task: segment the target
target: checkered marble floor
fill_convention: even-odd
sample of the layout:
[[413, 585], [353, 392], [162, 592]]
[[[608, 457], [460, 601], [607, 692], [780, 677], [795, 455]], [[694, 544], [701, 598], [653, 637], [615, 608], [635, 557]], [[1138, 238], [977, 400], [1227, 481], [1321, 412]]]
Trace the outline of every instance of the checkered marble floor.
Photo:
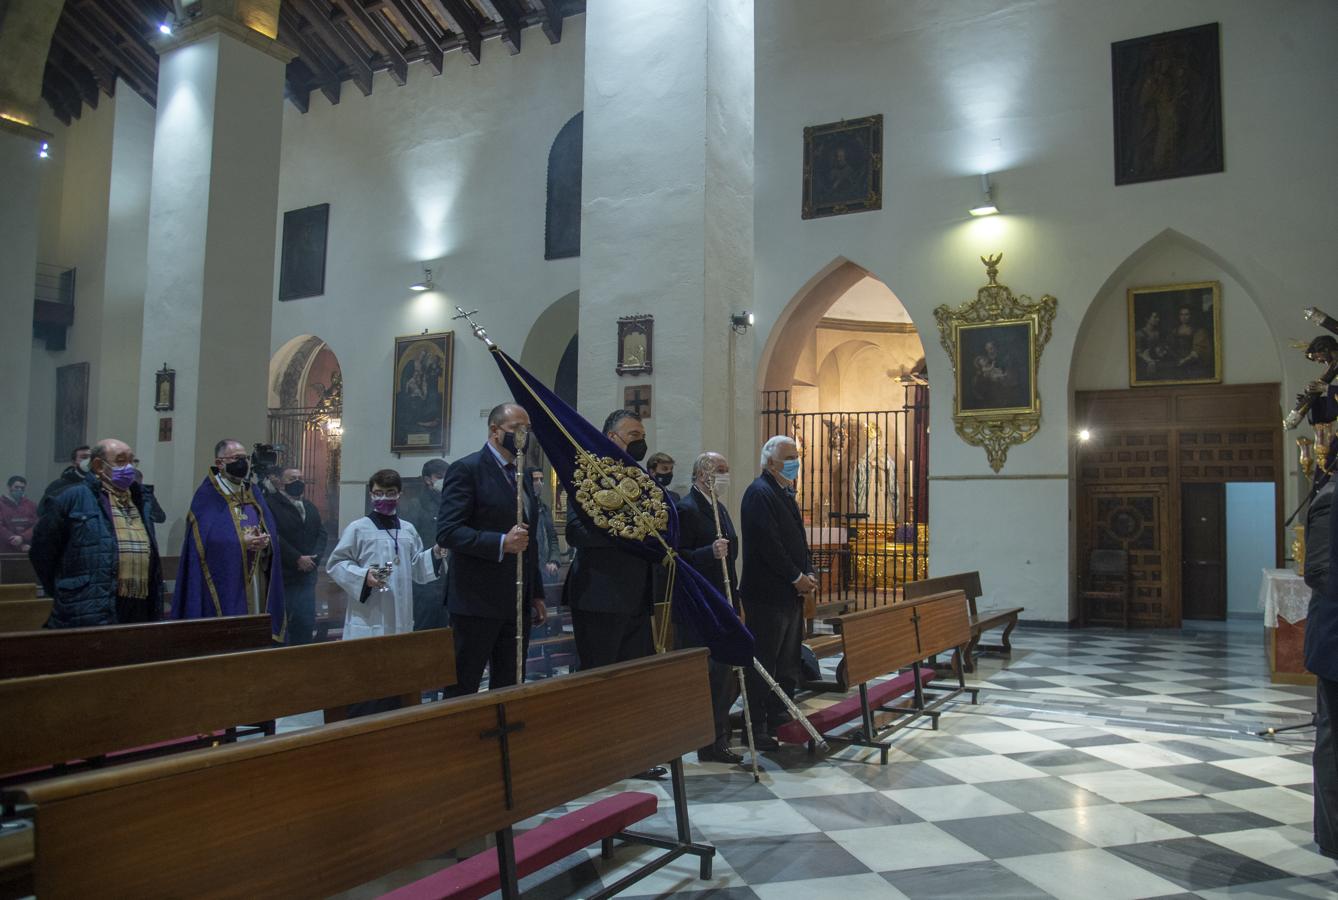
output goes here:
[[[963, 702], [947, 707], [938, 732], [917, 725], [895, 735], [889, 766], [879, 766], [874, 752], [850, 747], [816, 759], [797, 746], [763, 756], [761, 784], [742, 769], [687, 759], [687, 792], [694, 837], [718, 847], [712, 880], [699, 881], [694, 858], [678, 860], [630, 888], [625, 897], [796, 898], [939, 898], [1332, 897], [1338, 894], [1338, 863], [1319, 855], [1311, 840], [1311, 728], [1264, 740], [1250, 734], [1261, 727], [1309, 721], [1314, 689], [1269, 685], [1258, 622], [1167, 632], [1017, 630], [1012, 660], [983, 658], [974, 682], [982, 687], [979, 707]], [[606, 862], [590, 849], [521, 881], [527, 897], [583, 897], [635, 869], [656, 851], [626, 845]], [[668, 783], [629, 781], [523, 824], [525, 828], [621, 789], [649, 790], [661, 796], [660, 813], [638, 829], [672, 835], [673, 816]], [[346, 896], [367, 897], [441, 868], [451, 857], [426, 861]], [[810, 709], [836, 700], [829, 694], [806, 700]]]

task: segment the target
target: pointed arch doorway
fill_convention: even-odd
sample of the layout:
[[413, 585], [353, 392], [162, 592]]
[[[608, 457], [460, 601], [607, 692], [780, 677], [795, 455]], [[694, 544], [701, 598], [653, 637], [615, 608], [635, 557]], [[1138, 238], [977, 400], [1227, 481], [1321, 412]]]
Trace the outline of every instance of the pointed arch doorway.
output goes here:
[[838, 260], [808, 283], [790, 303], [772, 333], [762, 359], [761, 440], [780, 433], [793, 436], [800, 448], [802, 467], [796, 493], [820, 576], [822, 601], [865, 608], [904, 582], [925, 578], [928, 570], [928, 381], [923, 344], [907, 309], [883, 281], [849, 260]]
[[270, 365], [269, 442], [278, 449], [279, 466], [301, 468], [308, 487], [306, 497], [320, 510], [322, 521], [335, 526], [339, 521], [339, 489], [343, 427], [343, 390], [341, 369], [336, 356], [325, 341], [315, 335], [303, 335], [289, 341], [275, 353]]

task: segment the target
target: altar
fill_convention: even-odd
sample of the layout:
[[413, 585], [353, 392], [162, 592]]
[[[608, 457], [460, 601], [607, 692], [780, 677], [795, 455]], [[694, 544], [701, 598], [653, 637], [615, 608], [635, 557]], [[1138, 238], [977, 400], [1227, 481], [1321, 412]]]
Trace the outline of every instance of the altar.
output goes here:
[[1263, 569], [1258, 604], [1264, 613], [1265, 645], [1269, 663], [1271, 682], [1276, 683], [1307, 685], [1315, 683], [1315, 676], [1306, 671], [1303, 660], [1303, 646], [1310, 591], [1304, 580], [1291, 569]]

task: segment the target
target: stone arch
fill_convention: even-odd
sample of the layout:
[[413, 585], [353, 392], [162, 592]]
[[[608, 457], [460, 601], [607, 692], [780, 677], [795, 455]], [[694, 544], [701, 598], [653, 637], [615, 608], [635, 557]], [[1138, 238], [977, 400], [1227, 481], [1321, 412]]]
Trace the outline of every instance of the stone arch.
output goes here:
[[[555, 387], [561, 363], [572, 341], [576, 339], [579, 319], [579, 291], [572, 291], [549, 304], [535, 321], [526, 337], [520, 357], [521, 364], [545, 384], [551, 387]], [[571, 402], [572, 398], [562, 397]]]
[[548, 157], [545, 235], [545, 260], [579, 257], [580, 249], [583, 134], [583, 112], [575, 115], [560, 129], [551, 146]]
[[306, 498], [320, 509], [324, 522], [338, 522], [339, 480], [341, 465], [343, 398], [342, 369], [333, 351], [323, 339], [314, 335], [299, 335], [284, 343], [271, 358], [269, 377], [269, 441], [284, 448], [280, 456], [280, 465], [301, 467], [308, 486]]

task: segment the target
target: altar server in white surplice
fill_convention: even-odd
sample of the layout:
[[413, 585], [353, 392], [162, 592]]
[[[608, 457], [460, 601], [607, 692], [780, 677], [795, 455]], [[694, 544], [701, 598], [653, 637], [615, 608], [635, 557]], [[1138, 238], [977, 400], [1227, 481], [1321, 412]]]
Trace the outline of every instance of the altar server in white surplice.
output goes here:
[[414, 525], [398, 516], [397, 508], [402, 486], [399, 473], [385, 468], [374, 474], [369, 483], [373, 512], [349, 524], [328, 559], [326, 572], [349, 595], [342, 639], [352, 639], [412, 632], [414, 623], [413, 583], [427, 583], [439, 577], [434, 573], [432, 557], [435, 549], [425, 549]]

